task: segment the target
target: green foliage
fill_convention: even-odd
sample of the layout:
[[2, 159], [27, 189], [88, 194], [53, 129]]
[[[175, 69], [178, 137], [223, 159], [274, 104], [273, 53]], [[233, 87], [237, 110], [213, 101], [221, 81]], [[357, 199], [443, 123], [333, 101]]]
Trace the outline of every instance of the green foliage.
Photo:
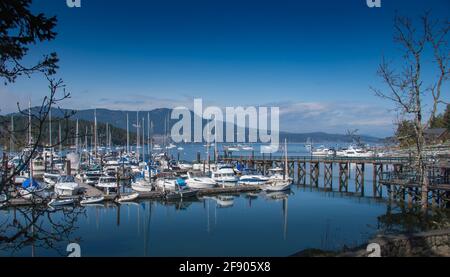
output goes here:
[[416, 135], [415, 130], [414, 123], [408, 120], [403, 120], [403, 121], [399, 123], [397, 129], [396, 133], [396, 137], [400, 143], [401, 148], [402, 147], [408, 147], [414, 144], [416, 140]]

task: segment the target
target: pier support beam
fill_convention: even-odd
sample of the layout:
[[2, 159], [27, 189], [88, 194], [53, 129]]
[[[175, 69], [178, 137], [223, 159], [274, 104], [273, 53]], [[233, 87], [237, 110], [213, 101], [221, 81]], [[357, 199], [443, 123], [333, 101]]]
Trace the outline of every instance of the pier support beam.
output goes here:
[[298, 161], [298, 172], [297, 170], [298, 176], [298, 183], [302, 185], [306, 185], [306, 162], [302, 162]]
[[324, 164], [324, 188], [332, 190], [333, 176], [333, 163], [331, 162], [327, 162], [325, 163]]
[[373, 164], [373, 196], [376, 197], [382, 197], [382, 186], [380, 182], [383, 176], [383, 164]]
[[349, 168], [349, 163], [339, 163], [339, 191], [341, 192], [343, 191], [348, 192]]
[[313, 186], [318, 187], [319, 185], [319, 177], [320, 171], [319, 167], [320, 163], [318, 162], [311, 162], [310, 165], [310, 185]]
[[363, 197], [364, 195], [364, 182], [365, 168], [365, 164], [363, 163], [356, 163], [356, 168], [355, 183], [355, 187], [356, 193], [360, 192]]

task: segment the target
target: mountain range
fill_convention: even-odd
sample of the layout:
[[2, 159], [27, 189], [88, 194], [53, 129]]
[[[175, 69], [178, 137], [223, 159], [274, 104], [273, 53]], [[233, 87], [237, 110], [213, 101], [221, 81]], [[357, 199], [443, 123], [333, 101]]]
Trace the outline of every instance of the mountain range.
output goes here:
[[[52, 118], [60, 118], [67, 114], [75, 113], [70, 118], [71, 121], [79, 120], [85, 122], [94, 122], [94, 116], [96, 113], [98, 125], [109, 124], [120, 130], [126, 131], [127, 125], [127, 114], [129, 118], [129, 127], [130, 133], [136, 133], [135, 123], [138, 113], [135, 111], [126, 111], [103, 109], [72, 110], [52, 108]], [[293, 142], [304, 143], [309, 139], [316, 143], [334, 142], [339, 143], [349, 143], [353, 142], [354, 137], [342, 134], [331, 134], [323, 132], [301, 133], [280, 132], [280, 142], [286, 138], [289, 142]], [[168, 120], [172, 110], [165, 108], [146, 111], [139, 111], [139, 121], [142, 122], [143, 117], [147, 128], [147, 115], [149, 115], [153, 125], [153, 134], [158, 135], [163, 135], [179, 120]], [[380, 142], [383, 140], [376, 137], [365, 135], [358, 135], [358, 138], [365, 143], [373, 143]], [[25, 115], [16, 113], [15, 116], [23, 117]], [[35, 112], [39, 109], [35, 107], [31, 112]], [[191, 112], [192, 122], [194, 119], [193, 112]], [[246, 130], [246, 138], [248, 135], [248, 127]], [[204, 119], [204, 124], [207, 122]], [[9, 117], [12, 115], [6, 115]]]

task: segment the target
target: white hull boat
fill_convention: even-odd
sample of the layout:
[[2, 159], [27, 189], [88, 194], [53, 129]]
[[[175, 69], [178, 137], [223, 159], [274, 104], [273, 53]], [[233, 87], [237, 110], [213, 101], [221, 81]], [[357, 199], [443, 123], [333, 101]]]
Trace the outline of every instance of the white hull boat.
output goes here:
[[188, 172], [186, 182], [189, 187], [193, 189], [208, 189], [217, 186], [217, 182], [211, 178], [204, 176], [203, 177], [201, 173], [192, 172]]
[[142, 180], [138, 180], [138, 181], [132, 183], [131, 187], [134, 191], [139, 192], [150, 192], [153, 190], [153, 186], [149, 183], [146, 181]]
[[132, 193], [134, 194], [124, 195], [123, 195], [117, 198], [116, 201], [116, 202], [120, 203], [129, 202], [136, 200], [139, 196], [139, 194], [137, 193]]
[[52, 199], [48, 204], [48, 206], [53, 207], [59, 207], [64, 206], [71, 205], [75, 204], [76, 200], [74, 199]]
[[85, 198], [82, 200], [80, 202], [81, 205], [87, 205], [96, 204], [100, 203], [104, 201], [104, 197], [102, 196], [98, 196], [100, 197], [91, 197]]
[[62, 176], [57, 180], [59, 181], [55, 184], [54, 189], [55, 193], [59, 196], [73, 196], [78, 194], [79, 187], [78, 183], [75, 182], [75, 178], [72, 176]]

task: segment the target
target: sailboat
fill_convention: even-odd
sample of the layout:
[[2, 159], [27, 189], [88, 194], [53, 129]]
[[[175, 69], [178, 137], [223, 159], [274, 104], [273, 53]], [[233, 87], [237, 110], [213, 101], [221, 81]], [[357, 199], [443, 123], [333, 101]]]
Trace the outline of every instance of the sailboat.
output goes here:
[[267, 192], [272, 192], [289, 190], [291, 185], [293, 181], [289, 176], [288, 166], [287, 145], [287, 140], [285, 140], [285, 171], [283, 175], [279, 174], [276, 174], [272, 176], [266, 184], [262, 186], [262, 189]]

